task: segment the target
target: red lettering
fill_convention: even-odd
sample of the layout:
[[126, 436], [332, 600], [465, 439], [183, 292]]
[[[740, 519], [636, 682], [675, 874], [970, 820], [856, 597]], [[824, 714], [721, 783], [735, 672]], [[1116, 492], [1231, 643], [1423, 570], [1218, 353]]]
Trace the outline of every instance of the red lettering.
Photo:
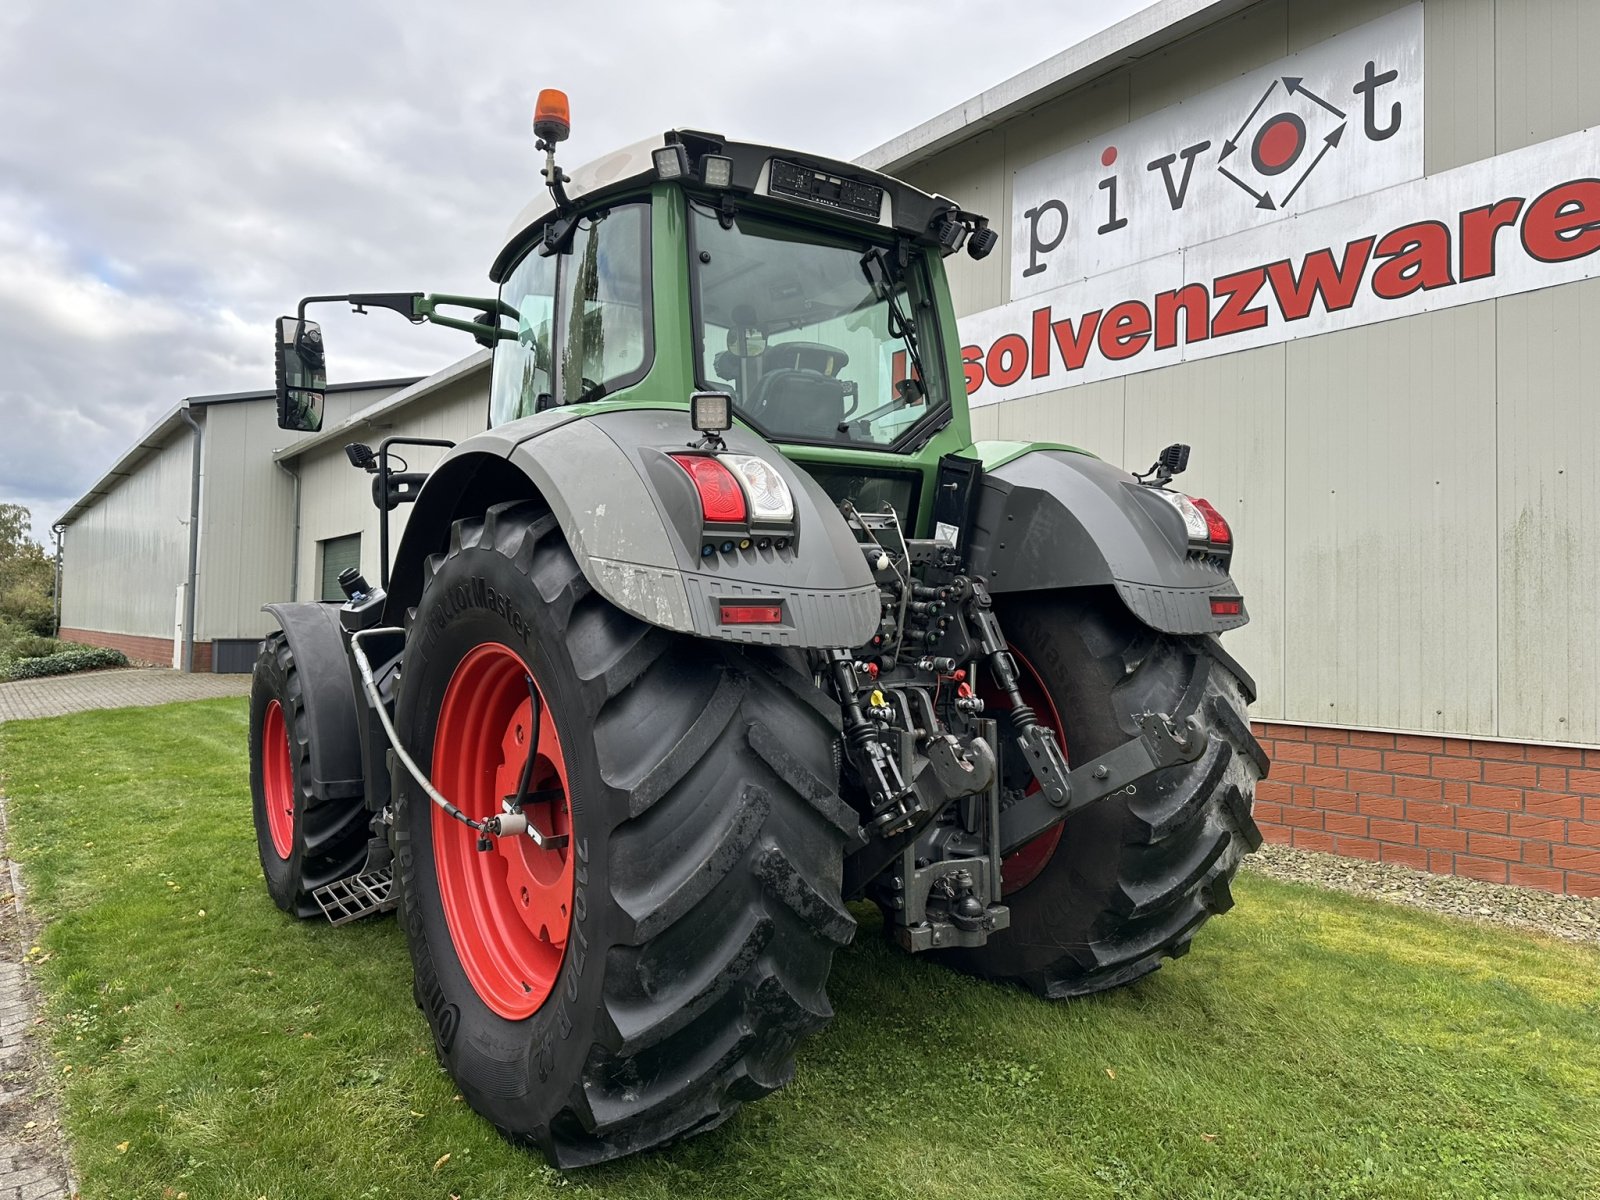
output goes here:
[[982, 365], [983, 351], [979, 345], [962, 346], [963, 368], [965, 377], [966, 391], [969, 396], [979, 390], [983, 384], [985, 377]]
[[1006, 387], [1018, 381], [1027, 369], [1029, 355], [1026, 340], [1019, 334], [1006, 334], [997, 339], [989, 351], [986, 362], [987, 379], [996, 387]]
[[1185, 341], [1190, 343], [1208, 338], [1210, 331], [1210, 294], [1203, 284], [1190, 284], [1178, 290], [1161, 293], [1156, 296], [1155, 313], [1155, 346], [1157, 350], [1168, 349], [1178, 344], [1177, 315], [1182, 310], [1185, 320]]
[[1266, 268], [1257, 267], [1215, 279], [1213, 293], [1224, 300], [1212, 324], [1211, 335], [1217, 337], [1262, 328], [1268, 323], [1268, 314], [1265, 306], [1247, 307], [1265, 283]]
[[1376, 255], [1389, 257], [1374, 272], [1372, 286], [1374, 293], [1383, 299], [1399, 299], [1417, 292], [1453, 284], [1451, 230], [1440, 221], [1424, 221], [1401, 227], [1384, 236], [1377, 244]]
[[1088, 353], [1094, 342], [1095, 331], [1101, 315], [1099, 309], [1082, 316], [1076, 329], [1070, 318], [1052, 324], [1051, 329], [1054, 340], [1068, 370], [1078, 370], [1084, 366]]
[[1033, 378], [1043, 378], [1049, 373], [1050, 367], [1050, 327], [1051, 309], [1047, 306], [1034, 311], [1032, 315], [1032, 338], [1031, 351], [1032, 361], [1031, 374]]
[[1460, 214], [1460, 280], [1465, 282], [1491, 276], [1496, 273], [1496, 238], [1500, 229], [1515, 224], [1525, 202], [1521, 196], [1502, 200], [1496, 204], [1466, 211]]
[[1324, 247], [1305, 256], [1297, 279], [1289, 260], [1273, 263], [1266, 268], [1269, 281], [1285, 318], [1291, 321], [1306, 319], [1319, 297], [1327, 313], [1341, 311], [1353, 306], [1375, 240], [1371, 236], [1347, 243], [1342, 262], [1336, 266], [1331, 250]]
[[1529, 205], [1522, 227], [1522, 242], [1529, 255], [1540, 261], [1550, 263], [1575, 260], [1600, 251], [1600, 179], [1582, 179], [1556, 186], [1543, 193]]
[[1107, 359], [1120, 360], [1129, 358], [1143, 350], [1148, 343], [1151, 324], [1150, 309], [1141, 301], [1125, 301], [1109, 309], [1100, 325], [1099, 344], [1101, 352]]

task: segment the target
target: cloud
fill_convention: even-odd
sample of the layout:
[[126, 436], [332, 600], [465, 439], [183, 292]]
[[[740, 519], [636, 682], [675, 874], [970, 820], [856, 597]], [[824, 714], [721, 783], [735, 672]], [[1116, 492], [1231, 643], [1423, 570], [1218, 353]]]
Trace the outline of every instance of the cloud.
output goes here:
[[[7, 113], [0, 165], [0, 497], [30, 505], [38, 535], [162, 413], [184, 396], [269, 386], [271, 321], [304, 294], [366, 290], [489, 291], [485, 271], [511, 218], [542, 186], [528, 118], [539, 86], [568, 90], [575, 115], [568, 167], [671, 126], [699, 128], [851, 158], [1137, 9], [1141, 0], [1053, 7], [1019, 0], [974, 0], [957, 10], [897, 0], [872, 5], [826, 0], [795, 6], [712, 0], [560, 6], [528, 0], [482, 0], [469, 6], [390, 0], [315, 4], [302, 0], [144, 0], [140, 4], [9, 0], [0, 8], [0, 111]], [[365, 319], [328, 316], [333, 379], [432, 372], [472, 348], [459, 335], [375, 315]]]

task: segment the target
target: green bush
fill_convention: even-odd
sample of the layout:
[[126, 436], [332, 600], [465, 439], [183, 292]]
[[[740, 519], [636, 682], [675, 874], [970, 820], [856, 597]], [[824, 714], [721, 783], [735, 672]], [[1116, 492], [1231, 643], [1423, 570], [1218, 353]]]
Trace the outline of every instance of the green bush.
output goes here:
[[128, 660], [122, 652], [112, 649], [64, 644], [71, 647], [49, 655], [38, 657], [19, 658], [11, 663], [6, 677], [14, 681], [102, 668], [128, 666]]
[[13, 637], [6, 648], [5, 657], [15, 660], [37, 658], [54, 655], [76, 647], [69, 643], [63, 643], [54, 638], [30, 633], [23, 633]]

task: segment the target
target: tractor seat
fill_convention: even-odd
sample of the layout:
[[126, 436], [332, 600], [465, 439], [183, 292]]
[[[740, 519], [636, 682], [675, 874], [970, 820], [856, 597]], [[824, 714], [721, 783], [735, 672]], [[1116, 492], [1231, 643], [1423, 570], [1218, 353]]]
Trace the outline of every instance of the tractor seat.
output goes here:
[[842, 381], [808, 369], [780, 368], [763, 374], [756, 387], [751, 413], [760, 424], [777, 434], [785, 434], [811, 439], [832, 439], [838, 436], [838, 427], [845, 415], [845, 388]]

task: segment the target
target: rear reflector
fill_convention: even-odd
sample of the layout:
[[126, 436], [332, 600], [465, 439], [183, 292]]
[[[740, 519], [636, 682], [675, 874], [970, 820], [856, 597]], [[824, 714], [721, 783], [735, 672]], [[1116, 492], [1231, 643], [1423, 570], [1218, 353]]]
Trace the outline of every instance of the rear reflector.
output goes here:
[[757, 604], [735, 605], [723, 603], [720, 610], [721, 624], [729, 625], [781, 624], [783, 620], [781, 604]]
[[1227, 521], [1209, 501], [1199, 498], [1193, 498], [1193, 504], [1204, 516], [1207, 528], [1207, 540], [1214, 545], [1231, 545], [1231, 530]]
[[747, 520], [747, 506], [743, 490], [731, 471], [716, 458], [707, 455], [673, 454], [672, 458], [690, 475], [698, 492], [705, 521], [720, 524], [744, 524]]
[[1212, 597], [1210, 601], [1211, 611], [1214, 616], [1238, 616], [1243, 614], [1242, 598]]

